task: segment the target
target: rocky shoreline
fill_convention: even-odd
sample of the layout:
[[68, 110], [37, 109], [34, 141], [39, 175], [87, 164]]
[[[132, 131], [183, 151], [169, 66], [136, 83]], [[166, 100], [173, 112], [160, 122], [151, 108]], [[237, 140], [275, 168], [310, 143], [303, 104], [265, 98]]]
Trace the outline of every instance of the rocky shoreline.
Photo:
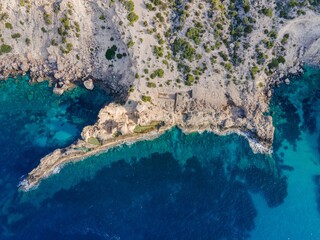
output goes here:
[[[143, 134], [133, 134], [120, 138], [113, 138], [108, 142], [100, 146], [95, 148], [89, 152], [80, 152], [68, 154], [68, 150], [58, 149], [41, 160], [39, 166], [30, 172], [27, 177], [20, 182], [18, 186], [22, 191], [27, 191], [31, 190], [36, 189], [40, 182], [44, 179], [49, 177], [53, 174], [59, 173], [61, 168], [66, 164], [73, 162], [81, 161], [88, 157], [100, 154], [108, 151], [108, 149], [123, 145], [125, 144], [128, 145], [139, 141], [152, 140], [159, 137], [167, 131], [175, 126], [166, 126], [154, 131]], [[249, 137], [248, 135], [238, 130], [227, 130], [222, 132], [212, 131], [213, 133], [218, 135], [223, 136], [231, 134], [237, 134], [247, 139], [251, 148], [254, 153], [272, 154], [272, 149], [265, 147]], [[208, 131], [208, 129], [199, 129], [195, 131], [185, 131], [186, 134], [194, 132], [203, 133], [204, 131]], [[79, 143], [76, 143], [79, 149]], [[77, 147], [72, 146], [73, 149]], [[85, 145], [81, 145], [82, 148]]]
[[147, 140], [151, 140], [158, 137], [169, 129], [162, 129], [158, 131], [146, 134], [126, 136], [126, 138], [120, 139], [113, 139], [89, 152], [76, 153], [68, 155], [63, 155], [61, 149], [58, 149], [41, 160], [39, 166], [29, 173], [27, 178], [23, 179], [18, 185], [20, 189], [24, 191], [28, 191], [37, 187], [41, 180], [46, 178], [60, 171], [56, 171], [64, 165], [68, 163], [84, 160], [87, 157], [91, 156], [105, 152], [109, 149], [115, 147], [125, 144], [133, 143], [139, 141]]
[[186, 132], [211, 131], [220, 135], [234, 133], [244, 136], [248, 140], [253, 151], [271, 154], [274, 132], [271, 116], [267, 116], [273, 87], [281, 82], [291, 83], [285, 76], [301, 72], [301, 63], [320, 65], [320, 16], [318, 6], [306, 5], [289, 6], [283, 2], [251, 1], [220, 1], [204, 2], [200, 0], [162, 3], [148, 0], [144, 3], [136, 0], [108, 1], [86, 1], [82, 0], [42, 1], [31, 2], [4, 0], [0, 5], [0, 29], [2, 36], [0, 47], [0, 79], [5, 79], [10, 75], [24, 74], [29, 73], [32, 82], [41, 82], [45, 79], [50, 79], [55, 93], [61, 95], [78, 81], [82, 82], [87, 89], [92, 90], [98, 81], [114, 95], [117, 103], [112, 103], [102, 108], [95, 124], [84, 128], [78, 141], [65, 149], [59, 149], [41, 159], [39, 166], [28, 174], [20, 187], [26, 190], [35, 186], [43, 179], [54, 173], [56, 169], [70, 161], [75, 161], [102, 151], [119, 144], [141, 140], [160, 134], [166, 130], [176, 126]]

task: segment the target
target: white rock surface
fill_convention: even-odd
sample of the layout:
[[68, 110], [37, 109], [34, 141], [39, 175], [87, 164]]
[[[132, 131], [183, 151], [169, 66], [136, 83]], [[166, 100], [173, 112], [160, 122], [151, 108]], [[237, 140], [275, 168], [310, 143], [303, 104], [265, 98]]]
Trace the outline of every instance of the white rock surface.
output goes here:
[[91, 90], [95, 89], [94, 88], [93, 80], [91, 79], [87, 79], [89, 80], [84, 81], [84, 86], [87, 88], [85, 89]]

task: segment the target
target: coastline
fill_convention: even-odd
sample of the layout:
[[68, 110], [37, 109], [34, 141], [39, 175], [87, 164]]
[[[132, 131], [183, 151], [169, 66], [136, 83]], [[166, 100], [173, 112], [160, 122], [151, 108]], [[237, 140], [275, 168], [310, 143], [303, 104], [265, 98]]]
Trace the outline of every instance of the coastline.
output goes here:
[[[46, 168], [44, 172], [41, 172], [42, 168], [41, 164], [45, 162], [49, 158], [53, 155], [50, 154], [41, 159], [38, 167], [34, 169], [29, 173], [27, 177], [20, 182], [18, 186], [20, 190], [27, 191], [36, 188], [42, 180], [49, 177], [53, 174], [60, 172], [56, 170], [62, 168], [65, 164], [73, 162], [81, 161], [88, 157], [99, 154], [103, 153], [112, 148], [126, 144], [134, 143], [139, 141], [150, 140], [154, 139], [158, 137], [167, 131], [172, 128], [165, 128], [167, 129], [162, 129], [156, 132], [155, 131], [145, 134], [137, 134], [126, 136], [122, 139], [111, 139], [111, 141], [100, 146], [89, 152], [78, 155], [72, 156], [62, 156], [49, 167], [51, 168]], [[60, 150], [58, 148], [55, 152]], [[40, 173], [37, 172], [40, 171]]]
[[[45, 171], [43, 171], [42, 166], [43, 163], [47, 163], [52, 156], [52, 154], [50, 154], [41, 159], [38, 167], [32, 170], [25, 179], [24, 179], [18, 184], [19, 189], [26, 192], [37, 188], [41, 181], [51, 176], [51, 175], [59, 173], [60, 169], [65, 165], [69, 163], [73, 163], [84, 160], [89, 157], [96, 155], [102, 154], [110, 149], [123, 145], [129, 145], [140, 141], [153, 140], [159, 137], [166, 132], [177, 126], [166, 126], [168, 127], [163, 127], [158, 130], [143, 134], [134, 134], [117, 138], [110, 139], [110, 141], [96, 148], [89, 152], [78, 155], [73, 156], [63, 155], [55, 161], [49, 166], [45, 166]], [[237, 129], [225, 130], [220, 132], [215, 130], [205, 128], [202, 129], [187, 131], [182, 130], [184, 134], [190, 134], [196, 132], [200, 134], [207, 131], [220, 136], [224, 136], [232, 134], [236, 134], [243, 137], [248, 141], [250, 146], [252, 150], [255, 154], [261, 153], [262, 154], [272, 154], [272, 148], [268, 149], [253, 139], [251, 139], [248, 135]], [[58, 148], [55, 152], [60, 150]]]
[[[143, 4], [139, 1], [103, 1], [65, 0], [54, 2], [30, 3], [26, 6], [21, 6], [18, 1], [4, 0], [0, 12], [8, 20], [7, 27], [3, 31], [3, 42], [0, 57], [0, 79], [4, 79], [10, 74], [22, 74], [29, 72], [33, 82], [41, 82], [45, 79], [52, 79], [55, 94], [61, 95], [77, 81], [82, 81], [87, 89], [92, 90], [97, 81], [110, 90], [116, 101], [102, 108], [95, 124], [84, 128], [78, 141], [65, 149], [58, 149], [41, 159], [39, 166], [30, 172], [20, 187], [27, 189], [38, 184], [42, 179], [57, 171], [61, 165], [104, 151], [115, 146], [152, 138], [175, 126], [186, 133], [193, 132], [210, 131], [218, 135], [235, 133], [246, 138], [255, 153], [271, 154], [274, 134], [274, 128], [271, 116], [267, 116], [274, 85], [283, 81], [289, 84], [288, 74], [298, 73], [302, 62], [319, 65], [320, 32], [319, 11], [313, 10], [306, 6], [293, 7], [290, 11], [290, 17], [282, 17], [278, 10], [288, 10], [280, 3], [257, 1], [254, 8], [238, 6], [231, 2], [214, 1], [205, 3], [198, 0], [191, 2], [172, 2], [162, 7], [152, 1]], [[164, 122], [167, 126], [158, 132], [149, 132], [153, 122]], [[148, 129], [148, 133], [137, 134], [137, 129]], [[177, 12], [177, 9], [198, 9], [194, 11]], [[225, 11], [226, 6], [231, 8], [235, 11]], [[20, 29], [21, 33], [15, 33], [16, 29]], [[29, 36], [39, 36], [30, 40]]]

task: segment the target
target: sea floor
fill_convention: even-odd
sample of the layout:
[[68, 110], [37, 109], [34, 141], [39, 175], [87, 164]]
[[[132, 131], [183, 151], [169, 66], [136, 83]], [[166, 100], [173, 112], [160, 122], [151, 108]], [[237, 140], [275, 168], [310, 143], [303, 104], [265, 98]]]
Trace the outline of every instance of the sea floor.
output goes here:
[[185, 135], [176, 127], [153, 141], [144, 141], [115, 148], [77, 163], [68, 164], [57, 174], [43, 181], [37, 189], [25, 193], [18, 191], [16, 186], [21, 175], [25, 174], [38, 164], [40, 158], [53, 149], [68, 145], [78, 137], [82, 126], [93, 123], [98, 111], [105, 102], [111, 99], [98, 92], [89, 92], [79, 88], [60, 98], [51, 94], [50, 90], [45, 84], [31, 86], [23, 79], [0, 82], [0, 149], [1, 174], [0, 179], [0, 239], [188, 239], [275, 239], [320, 239], [320, 70], [307, 67], [304, 76], [293, 77], [289, 86], [283, 85], [275, 89], [269, 114], [273, 116], [276, 129], [273, 156], [253, 154], [246, 140], [237, 135], [219, 136], [209, 133]]

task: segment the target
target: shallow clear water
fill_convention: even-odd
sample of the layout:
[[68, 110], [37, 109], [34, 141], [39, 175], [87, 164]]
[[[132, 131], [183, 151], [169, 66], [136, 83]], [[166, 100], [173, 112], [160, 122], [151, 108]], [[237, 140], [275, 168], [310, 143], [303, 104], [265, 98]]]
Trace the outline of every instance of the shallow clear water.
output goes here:
[[[43, 100], [50, 97], [39, 97], [47, 89], [41, 85], [33, 86], [25, 85], [17, 87], [22, 93], [16, 94], [13, 82], [1, 83], [1, 109], [14, 109], [10, 116], [2, 116], [0, 145], [4, 152], [0, 156], [0, 160], [2, 164], [0, 184], [1, 193], [0, 214], [0, 229], [1, 239], [262, 239], [320, 239], [320, 115], [319, 111], [320, 91], [320, 70], [308, 68], [303, 76], [293, 78], [291, 85], [277, 88], [272, 101], [271, 111], [276, 129], [274, 148], [275, 152], [272, 156], [253, 154], [245, 140], [237, 135], [219, 136], [210, 133], [185, 135], [177, 129], [173, 129], [154, 141], [143, 141], [127, 146], [118, 147], [98, 156], [94, 156], [75, 164], [69, 164], [57, 174], [43, 181], [37, 189], [26, 193], [18, 192], [15, 186], [20, 176], [34, 167], [45, 153], [57, 147], [67, 145], [78, 136], [80, 127], [95, 119], [86, 115], [84, 104], [79, 114], [79, 105], [74, 107], [74, 111], [66, 110], [77, 94], [63, 96], [63, 104], [51, 104], [54, 100]], [[62, 120], [66, 125], [58, 135], [59, 124]], [[21, 97], [32, 89], [34, 97]], [[99, 105], [92, 105], [88, 109], [98, 112]], [[39, 99], [47, 104], [38, 104]]]

